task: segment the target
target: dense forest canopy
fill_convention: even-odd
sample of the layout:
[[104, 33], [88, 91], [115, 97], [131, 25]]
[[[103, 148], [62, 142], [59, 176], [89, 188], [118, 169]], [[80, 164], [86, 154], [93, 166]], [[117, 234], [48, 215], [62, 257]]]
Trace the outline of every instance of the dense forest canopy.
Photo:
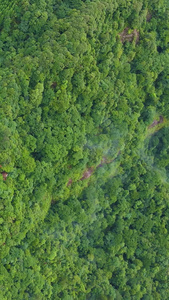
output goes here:
[[78, 300], [139, 300], [169, 300], [168, 276], [169, 266], [169, 5], [167, 0], [43, 0], [5, 0], [0, 2], [0, 176], [0, 300], [45, 300], [49, 299]]

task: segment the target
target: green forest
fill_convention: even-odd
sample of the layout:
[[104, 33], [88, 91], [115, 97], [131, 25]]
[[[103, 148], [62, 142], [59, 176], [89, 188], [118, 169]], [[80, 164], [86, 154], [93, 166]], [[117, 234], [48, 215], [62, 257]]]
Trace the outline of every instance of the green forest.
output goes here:
[[150, 300], [169, 300], [169, 295], [169, 0], [0, 0], [0, 300]]

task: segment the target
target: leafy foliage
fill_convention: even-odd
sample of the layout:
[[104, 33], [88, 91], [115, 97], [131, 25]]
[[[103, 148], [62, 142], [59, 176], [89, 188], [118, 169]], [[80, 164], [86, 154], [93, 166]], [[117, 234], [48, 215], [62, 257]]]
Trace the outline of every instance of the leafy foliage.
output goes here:
[[[0, 298], [5, 300], [48, 299], [60, 300], [84, 299], [169, 299], [168, 278], [169, 248], [169, 198], [168, 193], [169, 183], [168, 134], [169, 130], [168, 111], [168, 97], [169, 93], [168, 76], [169, 65], [168, 44], [169, 21], [168, 6], [165, 0], [97, 1], [30, 0], [6, 1], [0, 4], [1, 13], [0, 20], [0, 134], [0, 228]], [[8, 177], [4, 181], [3, 172], [8, 172]]]

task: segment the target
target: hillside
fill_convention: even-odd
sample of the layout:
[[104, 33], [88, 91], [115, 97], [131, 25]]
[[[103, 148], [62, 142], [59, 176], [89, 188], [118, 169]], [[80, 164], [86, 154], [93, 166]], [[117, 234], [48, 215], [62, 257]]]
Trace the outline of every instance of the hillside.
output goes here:
[[0, 299], [5, 300], [75, 300], [162, 300], [169, 299], [168, 277], [169, 253], [169, 6], [167, 0], [94, 0], [19, 0], [11, 1], [0, 1], [0, 191]]

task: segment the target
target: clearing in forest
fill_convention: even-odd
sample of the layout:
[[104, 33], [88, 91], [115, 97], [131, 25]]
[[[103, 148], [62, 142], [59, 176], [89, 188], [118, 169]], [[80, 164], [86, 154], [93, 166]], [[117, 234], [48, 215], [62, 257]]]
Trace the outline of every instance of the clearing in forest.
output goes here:
[[124, 29], [123, 32], [120, 33], [119, 36], [120, 34], [120, 39], [122, 43], [126, 42], [129, 41], [127, 42], [132, 42], [136, 36], [135, 42], [136, 40], [136, 44], [138, 43], [139, 39], [139, 33], [135, 28], [130, 34], [129, 30], [130, 30], [128, 27]]

